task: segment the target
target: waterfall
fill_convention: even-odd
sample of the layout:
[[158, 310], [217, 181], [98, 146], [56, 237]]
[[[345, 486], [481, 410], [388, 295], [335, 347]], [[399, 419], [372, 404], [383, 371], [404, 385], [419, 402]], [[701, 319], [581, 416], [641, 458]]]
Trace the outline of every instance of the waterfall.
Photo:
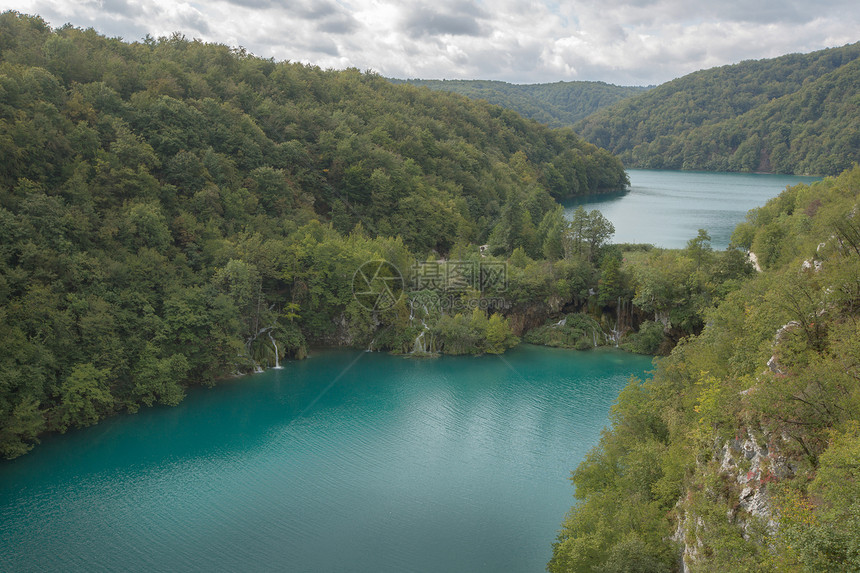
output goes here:
[[429, 329], [423, 317], [421, 320], [422, 325], [422, 329], [416, 338], [413, 347], [413, 353], [421, 353], [423, 354], [428, 352], [427, 347], [425, 340], [425, 334]]
[[622, 304], [620, 295], [617, 300], [616, 315], [616, 321], [614, 330], [611, 331], [614, 342], [616, 347], [618, 347], [620, 338], [620, 324]]
[[425, 331], [423, 329], [418, 335], [415, 340], [413, 348], [413, 353], [426, 353], [426, 348], [424, 342]]
[[274, 369], [282, 369], [279, 363], [279, 358], [278, 354], [279, 354], [278, 348], [270, 330], [269, 329], [268, 335], [273, 345], [275, 354], [275, 364]]
[[[425, 335], [430, 330], [425, 320], [429, 313], [426, 303], [422, 303], [422, 307], [425, 315], [420, 318], [422, 329], [420, 333], [416, 337], [413, 346], [412, 354], [427, 354], [432, 348], [432, 340], [430, 341], [429, 350]], [[412, 323], [415, 316], [414, 309], [414, 300], [410, 302], [410, 324]]]

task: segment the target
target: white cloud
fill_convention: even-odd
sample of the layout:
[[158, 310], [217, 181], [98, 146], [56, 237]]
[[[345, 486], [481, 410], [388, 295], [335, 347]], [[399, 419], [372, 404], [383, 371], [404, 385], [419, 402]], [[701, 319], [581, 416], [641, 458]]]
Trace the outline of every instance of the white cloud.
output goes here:
[[138, 40], [148, 33], [158, 38], [179, 31], [188, 37], [243, 47], [260, 56], [317, 64], [322, 67], [371, 69], [392, 77], [499, 79], [522, 83], [581, 79], [626, 84], [657, 84], [696, 70], [753, 58], [773, 57], [790, 52], [802, 52], [859, 41], [860, 13], [850, 0], [803, 1], [741, 0], [577, 0], [573, 2], [514, 0], [403, 0], [215, 0], [195, 2], [164, 0], [26, 0], [15, 2], [0, 0], [0, 8], [40, 15], [57, 27], [67, 22], [128, 40]]

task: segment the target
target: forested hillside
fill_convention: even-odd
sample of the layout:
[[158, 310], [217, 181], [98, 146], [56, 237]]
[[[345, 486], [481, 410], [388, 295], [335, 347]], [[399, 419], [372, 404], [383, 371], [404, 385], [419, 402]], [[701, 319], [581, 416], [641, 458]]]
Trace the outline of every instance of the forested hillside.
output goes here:
[[[273, 364], [285, 356], [302, 356], [310, 343], [347, 344], [408, 351], [433, 325], [433, 352], [500, 352], [516, 342], [507, 319], [493, 312], [441, 313], [424, 308], [436, 322], [425, 322], [407, 298], [392, 308], [371, 313], [353, 297], [354, 275], [364, 262], [382, 259], [406, 271], [420, 261], [454, 254], [479, 260], [477, 245], [489, 242], [493, 253], [505, 258], [515, 249], [537, 256], [561, 241], [556, 198], [625, 186], [626, 176], [618, 159], [566, 131], [555, 131], [506, 110], [452, 94], [394, 85], [379, 76], [259, 59], [240, 50], [172, 37], [129, 43], [69, 26], [53, 30], [39, 18], [8, 12], [0, 15], [0, 342], [0, 455], [11, 458], [27, 451], [42, 432], [92, 424], [111, 413], [156, 403], [177, 404], [190, 384], [211, 384], [217, 378]], [[511, 292], [527, 294], [531, 278], [519, 273], [511, 278]], [[589, 291], [590, 274], [575, 292]], [[547, 271], [547, 285], [563, 279]]]
[[860, 43], [806, 54], [793, 54], [773, 59], [754, 61], [700, 71], [666, 83], [650, 91], [601, 110], [575, 125], [575, 129], [588, 140], [619, 155], [628, 167], [725, 171], [755, 171], [800, 174], [835, 175], [860, 160], [860, 128], [857, 121], [860, 105], [857, 87], [860, 83]]
[[681, 555], [693, 571], [860, 571], [860, 278], [860, 166], [837, 177], [791, 188], [756, 211], [735, 232], [734, 242], [763, 256], [765, 270], [726, 296], [719, 305], [705, 312], [706, 326], [701, 334], [684, 340], [668, 357], [659, 360], [652, 380], [630, 382], [611, 411], [612, 426], [572, 476], [579, 502], [564, 521], [548, 571], [667, 571], [676, 569]]
[[406, 83], [435, 90], [455, 92], [473, 99], [478, 99], [513, 110], [526, 117], [554, 127], [570, 126], [600, 109], [611, 105], [625, 98], [644, 92], [650, 88], [633, 86], [618, 86], [601, 82], [574, 81], [539, 84], [512, 84], [500, 81], [476, 80], [429, 80], [413, 79], [405, 80], [391, 79], [395, 83]]

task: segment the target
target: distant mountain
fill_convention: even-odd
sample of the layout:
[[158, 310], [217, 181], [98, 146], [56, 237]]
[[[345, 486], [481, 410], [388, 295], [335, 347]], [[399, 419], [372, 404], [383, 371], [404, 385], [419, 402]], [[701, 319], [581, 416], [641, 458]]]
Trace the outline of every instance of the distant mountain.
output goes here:
[[618, 86], [600, 82], [575, 81], [525, 85], [513, 84], [500, 81], [470, 80], [428, 80], [412, 79], [406, 80], [390, 79], [394, 83], [408, 83], [413, 85], [427, 87], [433, 90], [455, 92], [473, 99], [480, 99], [513, 110], [526, 117], [554, 127], [570, 126], [602, 108], [612, 105], [623, 99], [647, 91], [648, 87], [628, 86]]
[[860, 106], [860, 42], [850, 45], [804, 54], [792, 54], [773, 59], [752, 61], [695, 72], [598, 111], [573, 127], [587, 140], [620, 156], [627, 167], [725, 171], [754, 171], [805, 174], [835, 174], [860, 161], [860, 124], [857, 119]]

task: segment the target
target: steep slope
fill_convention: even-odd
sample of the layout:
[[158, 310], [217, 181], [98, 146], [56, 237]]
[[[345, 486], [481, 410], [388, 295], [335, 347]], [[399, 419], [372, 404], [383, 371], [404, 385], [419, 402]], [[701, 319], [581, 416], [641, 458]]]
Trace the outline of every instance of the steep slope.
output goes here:
[[751, 61], [693, 73], [602, 110], [575, 125], [575, 129], [587, 139], [616, 153], [631, 167], [703, 170], [760, 171], [803, 174], [836, 174], [860, 159], [860, 133], [857, 128], [858, 98], [857, 92], [859, 43], [806, 54], [794, 54], [767, 60]]
[[600, 109], [611, 105], [625, 98], [647, 91], [650, 88], [633, 86], [618, 86], [601, 82], [589, 82], [583, 81], [536, 84], [514, 84], [498, 81], [476, 80], [426, 80], [414, 79], [404, 80], [390, 79], [395, 83], [406, 83], [435, 90], [455, 92], [473, 99], [480, 99], [512, 110], [526, 117], [554, 127], [570, 126]]
[[860, 569], [860, 467], [856, 464], [860, 450], [860, 229], [860, 166], [812, 185], [792, 187], [760, 209], [751, 212], [748, 222], [737, 229], [736, 241], [765, 256], [765, 270], [742, 284], [708, 313], [704, 332], [679, 344], [667, 358], [658, 361], [652, 380], [631, 381], [612, 410], [612, 427], [572, 476], [580, 502], [565, 520], [554, 549], [550, 572], [676, 570], [680, 557], [694, 571], [854, 571]]

